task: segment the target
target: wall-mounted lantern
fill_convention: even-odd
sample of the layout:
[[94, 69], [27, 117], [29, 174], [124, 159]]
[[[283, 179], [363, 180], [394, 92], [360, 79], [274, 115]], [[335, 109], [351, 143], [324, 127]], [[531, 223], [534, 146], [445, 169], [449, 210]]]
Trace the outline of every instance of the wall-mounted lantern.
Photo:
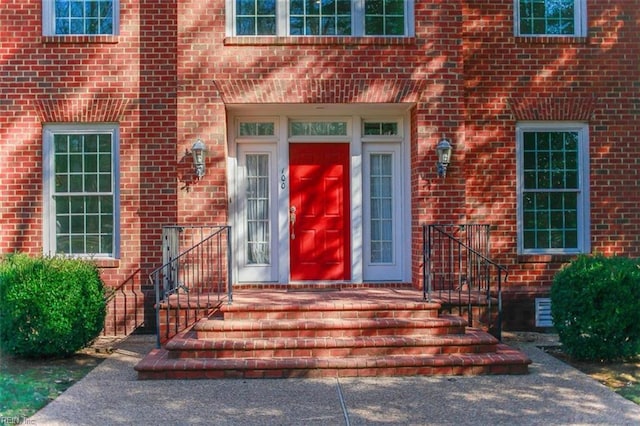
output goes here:
[[192, 148], [192, 154], [194, 166], [195, 173], [198, 179], [202, 178], [205, 174], [205, 159], [206, 147], [202, 140], [197, 139]]
[[451, 160], [452, 150], [452, 146], [448, 139], [446, 139], [443, 134], [443, 139], [437, 144], [436, 149], [438, 161], [437, 162], [437, 173], [439, 177], [446, 177], [447, 168]]

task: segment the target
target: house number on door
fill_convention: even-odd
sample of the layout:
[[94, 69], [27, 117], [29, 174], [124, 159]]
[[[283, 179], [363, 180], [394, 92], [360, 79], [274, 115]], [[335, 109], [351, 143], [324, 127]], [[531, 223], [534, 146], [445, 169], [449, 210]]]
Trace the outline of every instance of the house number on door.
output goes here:
[[280, 188], [284, 190], [286, 186], [285, 181], [286, 183], [285, 169], [283, 168], [281, 172], [281, 176], [280, 181], [281, 179], [281, 183]]

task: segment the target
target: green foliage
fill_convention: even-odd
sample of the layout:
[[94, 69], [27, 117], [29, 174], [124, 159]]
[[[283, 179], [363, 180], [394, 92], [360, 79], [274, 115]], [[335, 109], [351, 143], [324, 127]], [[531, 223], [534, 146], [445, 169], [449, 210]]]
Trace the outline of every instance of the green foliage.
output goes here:
[[67, 356], [88, 345], [97, 337], [103, 326], [106, 313], [104, 286], [95, 265], [84, 260], [59, 257], [41, 257], [33, 258], [23, 254], [14, 254], [6, 257], [0, 264], [0, 351], [24, 357], [46, 357]]
[[551, 291], [551, 307], [554, 324], [565, 352], [578, 359], [593, 360], [611, 360], [640, 354], [640, 260], [621, 257], [605, 257], [601, 255], [588, 256], [581, 255], [555, 275]]

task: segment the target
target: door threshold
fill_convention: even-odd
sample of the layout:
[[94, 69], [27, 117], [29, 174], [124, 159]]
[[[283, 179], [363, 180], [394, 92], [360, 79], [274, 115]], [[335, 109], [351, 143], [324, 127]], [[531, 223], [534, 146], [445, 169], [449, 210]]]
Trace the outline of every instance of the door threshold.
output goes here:
[[340, 291], [345, 284], [344, 282], [311, 281], [297, 281], [295, 282], [290, 282], [286, 287], [286, 292], [321, 292]]
[[286, 291], [289, 292], [332, 292], [341, 291], [341, 287], [319, 287], [315, 286], [301, 287], [296, 286], [294, 287], [288, 286]]

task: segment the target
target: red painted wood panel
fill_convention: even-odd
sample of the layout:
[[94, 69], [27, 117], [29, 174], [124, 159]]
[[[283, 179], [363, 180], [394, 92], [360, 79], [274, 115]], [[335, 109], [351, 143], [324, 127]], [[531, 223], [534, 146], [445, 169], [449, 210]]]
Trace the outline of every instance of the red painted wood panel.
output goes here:
[[304, 143], [290, 145], [290, 193], [291, 207], [295, 207], [296, 222], [290, 225], [290, 267], [292, 280], [350, 280], [350, 225], [349, 168], [349, 144]]

